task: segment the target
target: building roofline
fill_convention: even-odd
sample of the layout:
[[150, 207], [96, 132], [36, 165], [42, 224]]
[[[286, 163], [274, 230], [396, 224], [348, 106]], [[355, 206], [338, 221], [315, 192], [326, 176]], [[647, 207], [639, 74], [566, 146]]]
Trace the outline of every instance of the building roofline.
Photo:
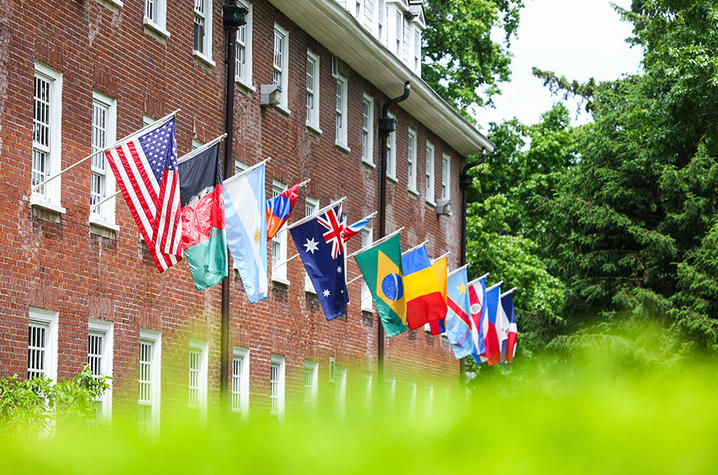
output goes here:
[[269, 0], [273, 5], [281, 11], [292, 21], [389, 97], [392, 97], [401, 91], [406, 80], [412, 81], [411, 94], [408, 99], [400, 104], [402, 108], [462, 155], [480, 155], [484, 149], [488, 152], [492, 151], [495, 145], [467, 120], [424, 81], [406, 66], [348, 12], [334, 0], [296, 0], [289, 2], [282, 0]]

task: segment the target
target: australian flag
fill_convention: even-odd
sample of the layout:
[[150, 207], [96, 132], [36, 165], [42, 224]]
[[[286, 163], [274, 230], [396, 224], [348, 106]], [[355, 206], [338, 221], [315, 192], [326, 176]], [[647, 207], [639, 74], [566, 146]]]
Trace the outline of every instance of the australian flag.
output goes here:
[[342, 213], [342, 204], [340, 203], [317, 217], [290, 229], [290, 232], [298, 250], [300, 257], [313, 284], [327, 320], [332, 320], [346, 313], [346, 306], [348, 302], [345, 273], [345, 247], [342, 233], [345, 225]]

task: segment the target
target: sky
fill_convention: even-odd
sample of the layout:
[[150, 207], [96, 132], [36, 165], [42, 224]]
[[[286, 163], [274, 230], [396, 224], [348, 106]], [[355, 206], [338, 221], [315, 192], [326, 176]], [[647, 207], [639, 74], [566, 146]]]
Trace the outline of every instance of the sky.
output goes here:
[[[517, 116], [522, 123], [531, 124], [538, 122], [541, 114], [562, 98], [551, 94], [538, 78], [531, 75], [533, 65], [582, 82], [592, 77], [598, 80], [609, 80], [617, 78], [622, 74], [638, 72], [642, 53], [637, 47], [632, 48], [624, 40], [631, 34], [631, 24], [621, 21], [618, 13], [613, 10], [609, 0], [525, 0], [525, 6], [522, 10], [518, 38], [514, 38], [510, 48], [513, 55], [511, 81], [501, 85], [502, 94], [495, 97], [495, 109], [482, 109], [476, 118], [485, 134], [490, 122], [499, 122]], [[584, 123], [591, 119], [584, 112], [577, 117], [575, 101], [569, 104], [573, 124]], [[630, 0], [614, 0], [616, 4], [624, 8], [630, 7]]]

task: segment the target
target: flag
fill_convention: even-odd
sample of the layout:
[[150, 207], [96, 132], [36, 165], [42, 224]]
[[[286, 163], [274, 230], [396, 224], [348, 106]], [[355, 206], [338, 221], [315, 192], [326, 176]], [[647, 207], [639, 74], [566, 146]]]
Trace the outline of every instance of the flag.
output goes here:
[[445, 332], [457, 360], [466, 357], [474, 352], [474, 347], [471, 328], [468, 281], [466, 268], [462, 268], [448, 276], [447, 281], [447, 299], [446, 328]]
[[266, 201], [267, 241], [271, 240], [282, 227], [287, 220], [293, 209], [298, 196], [298, 188], [301, 183], [298, 183], [280, 194]]
[[225, 216], [220, 147], [218, 143], [179, 165], [181, 214], [182, 224], [182, 246], [196, 289], [202, 290], [220, 282], [228, 275], [227, 249], [225, 229]]
[[409, 329], [416, 329], [428, 322], [445, 318], [446, 312], [446, 303], [443, 298], [429, 258], [424, 245], [402, 256], [402, 263], [404, 275], [404, 286], [406, 291], [407, 319]]
[[344, 227], [342, 234], [344, 242], [346, 242], [352, 237], [359, 233], [371, 220], [371, 216], [368, 216], [350, 225]]
[[503, 361], [503, 355], [505, 351], [506, 344], [508, 337], [510, 323], [507, 315], [503, 308], [501, 297], [499, 294], [499, 299], [497, 307], [496, 325], [496, 329], [498, 337], [499, 343], [499, 355], [500, 353], [499, 361]]
[[400, 241], [400, 237], [398, 234], [354, 256], [365, 281], [371, 293], [380, 319], [384, 328], [387, 337], [398, 335], [406, 330], [406, 306], [403, 281], [402, 261]]
[[497, 330], [497, 318], [499, 313], [500, 299], [500, 285], [495, 285], [494, 287], [487, 289], [485, 299], [486, 309], [486, 313], [483, 319], [483, 328], [486, 353], [481, 355], [486, 356], [489, 365], [494, 365], [500, 362], [501, 354], [501, 349], [499, 337]]
[[345, 266], [345, 247], [341, 232], [344, 227], [342, 212], [342, 204], [338, 203], [316, 217], [289, 229], [303, 263], [313, 285], [327, 320], [332, 320], [346, 313], [346, 307], [348, 300], [348, 293], [346, 289]]
[[260, 164], [257, 168], [251, 169], [227, 179], [224, 183], [224, 191], [227, 243], [231, 254], [234, 260], [234, 268], [238, 270], [248, 298], [252, 304], [266, 299], [268, 295], [267, 252], [267, 241], [266, 236], [267, 230], [265, 204], [265, 166]]
[[469, 295], [472, 339], [474, 346], [472, 356], [477, 365], [483, 363], [481, 355], [486, 353], [485, 341], [483, 331], [482, 320], [486, 310], [484, 303], [486, 291], [485, 284], [485, 276], [469, 284]]
[[506, 315], [509, 322], [509, 326], [508, 335], [505, 346], [505, 350], [503, 353], [503, 360], [508, 363], [512, 363], [517, 344], [517, 327], [513, 299], [513, 293], [510, 292], [501, 297], [501, 303], [503, 310]]
[[148, 129], [127, 139], [106, 151], [107, 161], [114, 174], [116, 181], [155, 263], [159, 271], [163, 272], [180, 260], [183, 255], [181, 246], [182, 226], [180, 215], [180, 191], [174, 116], [164, 121], [154, 124]]
[[[448, 256], [441, 257], [443, 258], [438, 259], [432, 263], [432, 268], [436, 277], [443, 298], [448, 306], [447, 297], [447, 274]], [[430, 321], [429, 324], [430, 330], [432, 335], [437, 335], [445, 332], [445, 319], [440, 319], [442, 320]]]

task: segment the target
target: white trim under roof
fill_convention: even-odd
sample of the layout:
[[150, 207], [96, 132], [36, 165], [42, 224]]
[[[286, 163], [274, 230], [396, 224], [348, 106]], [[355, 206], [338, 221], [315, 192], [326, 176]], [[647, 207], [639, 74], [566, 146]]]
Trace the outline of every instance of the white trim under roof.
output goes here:
[[297, 0], [290, 2], [282, 0], [270, 0], [271, 3], [291, 20], [330, 51], [344, 61], [353, 69], [389, 97], [399, 96], [403, 89], [403, 83], [407, 80], [411, 81], [411, 94], [407, 100], [398, 105], [443, 140], [461, 155], [479, 155], [485, 147], [487, 152], [493, 151], [494, 145], [477, 129], [384, 46], [335, 0]]

